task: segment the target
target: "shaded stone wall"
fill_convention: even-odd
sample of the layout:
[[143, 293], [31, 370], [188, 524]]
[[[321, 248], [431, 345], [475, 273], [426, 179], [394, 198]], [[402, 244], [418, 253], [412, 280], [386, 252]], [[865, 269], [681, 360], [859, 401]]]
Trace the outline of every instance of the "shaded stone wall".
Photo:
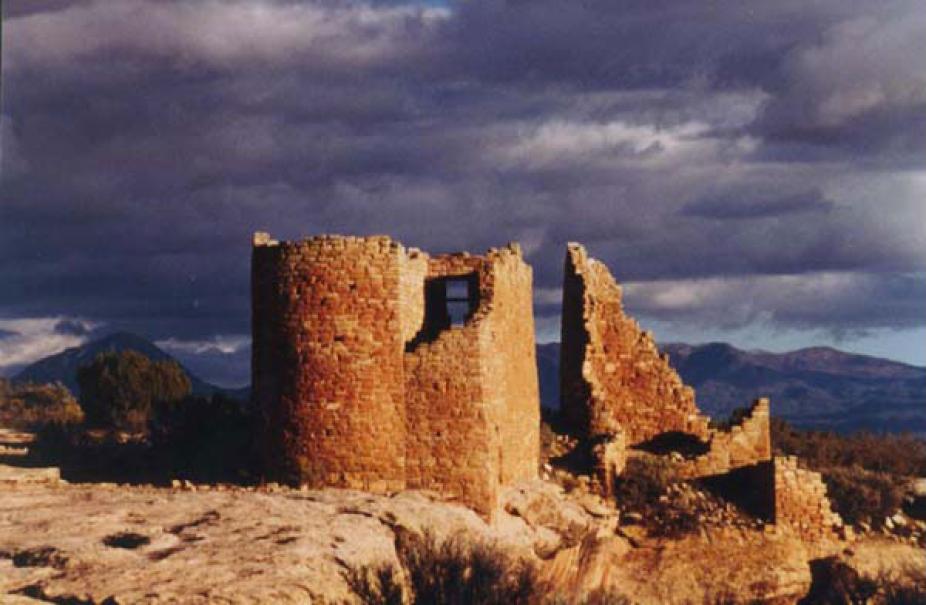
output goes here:
[[693, 389], [685, 385], [658, 350], [650, 334], [641, 330], [638, 324], [623, 313], [620, 288], [604, 265], [590, 258], [581, 244], [569, 243], [567, 250], [564, 276], [561, 369], [561, 401], [564, 414], [577, 433], [586, 437], [613, 434], [620, 429], [624, 430], [629, 444], [634, 445], [667, 432], [683, 432], [702, 438], [708, 438], [708, 419], [700, 414], [696, 406]]
[[826, 486], [820, 473], [800, 468], [797, 456], [777, 456], [773, 458], [774, 478], [774, 518], [776, 523], [790, 527], [805, 540], [816, 541], [835, 537], [835, 528], [842, 525], [839, 515], [832, 511], [830, 502], [826, 495]]
[[[464, 253], [433, 257], [384, 238], [321, 237], [281, 244], [260, 233], [255, 236], [252, 271], [254, 348], [253, 353], [254, 397], [265, 418], [265, 453], [269, 467], [287, 481], [383, 491], [425, 487], [458, 499], [490, 518], [494, 512], [499, 484], [535, 478], [539, 454], [539, 405], [531, 293], [532, 273], [515, 244], [477, 257]], [[452, 325], [447, 305], [447, 278], [467, 284], [469, 312], [463, 325]]]

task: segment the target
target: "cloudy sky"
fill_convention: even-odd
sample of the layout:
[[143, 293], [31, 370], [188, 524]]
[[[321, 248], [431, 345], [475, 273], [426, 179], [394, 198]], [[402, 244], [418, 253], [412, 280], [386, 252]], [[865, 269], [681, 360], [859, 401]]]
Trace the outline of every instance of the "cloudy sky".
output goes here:
[[484, 248], [520, 240], [535, 270], [535, 309], [540, 339], [556, 338], [564, 243], [578, 239], [625, 284], [627, 307], [663, 341], [729, 341], [741, 347], [781, 350], [822, 343], [926, 365], [926, 11], [921, 0], [714, 0], [483, 0], [413, 2], [92, 0], [4, 0], [3, 24], [0, 207], [0, 373], [108, 330], [127, 329], [153, 338], [211, 381], [246, 384], [249, 322], [249, 234], [264, 229], [283, 239], [324, 232], [386, 234], [433, 252]]

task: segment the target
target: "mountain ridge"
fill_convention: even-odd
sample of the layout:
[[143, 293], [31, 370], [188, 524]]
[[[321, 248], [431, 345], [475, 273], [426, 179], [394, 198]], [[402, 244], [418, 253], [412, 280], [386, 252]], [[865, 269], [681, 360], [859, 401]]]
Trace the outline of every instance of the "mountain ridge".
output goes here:
[[218, 393], [233, 394], [237, 391], [220, 388], [198, 377], [174, 357], [143, 336], [121, 330], [43, 358], [25, 367], [12, 377], [12, 382], [23, 382], [46, 383], [59, 382], [65, 385], [75, 396], [79, 396], [79, 386], [77, 382], [77, 371], [79, 367], [91, 363], [99, 353], [133, 350], [146, 356], [154, 361], [176, 361], [191, 380], [192, 394], [206, 396]]
[[[698, 405], [707, 414], [719, 418], [727, 417], [734, 409], [745, 406], [758, 397], [770, 397], [773, 415], [803, 427], [849, 431], [861, 429], [892, 432], [909, 431], [926, 435], [926, 368], [867, 355], [849, 353], [830, 347], [810, 347], [784, 353], [742, 350], [726, 343], [713, 342], [704, 344], [666, 343], [659, 348], [669, 355], [669, 361], [686, 383], [695, 389]], [[540, 377], [542, 403], [549, 407], [558, 407], [558, 386], [554, 381], [558, 374], [558, 342], [538, 345], [538, 366]]]
[[[770, 397], [773, 414], [798, 426], [846, 431], [861, 429], [892, 432], [909, 431], [926, 435], [926, 368], [868, 355], [849, 353], [830, 347], [809, 347], [785, 353], [740, 349], [727, 343], [714, 342], [705, 344], [667, 343], [659, 347], [685, 382], [695, 388], [698, 405], [706, 414], [722, 419], [737, 408], [745, 406], [758, 397]], [[157, 361], [177, 359], [144, 337], [128, 332], [117, 332], [39, 360], [23, 369], [12, 378], [14, 382], [61, 382], [77, 395], [76, 369], [104, 351], [135, 350]], [[559, 406], [559, 342], [539, 343], [536, 350], [541, 401], [544, 406], [555, 408]], [[249, 399], [250, 387], [226, 389], [203, 380], [181, 364], [191, 380], [193, 393], [199, 395], [224, 394], [243, 400]]]

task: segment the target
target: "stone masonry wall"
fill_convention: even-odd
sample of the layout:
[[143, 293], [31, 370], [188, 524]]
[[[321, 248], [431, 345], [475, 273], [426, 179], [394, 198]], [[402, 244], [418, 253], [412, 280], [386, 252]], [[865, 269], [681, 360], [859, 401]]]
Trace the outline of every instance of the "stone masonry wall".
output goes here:
[[512, 247], [490, 251], [484, 258], [458, 254], [437, 257], [429, 260], [428, 279], [471, 276], [477, 287], [478, 304], [464, 325], [440, 331], [434, 340], [413, 343], [406, 355], [406, 391], [409, 433], [409, 486], [427, 488], [463, 498], [479, 511], [490, 515], [496, 504], [497, 486], [535, 478], [539, 451], [539, 399], [534, 346], [530, 268], [521, 260], [519, 248]]
[[561, 351], [561, 402], [565, 417], [579, 436], [599, 445], [594, 453], [595, 472], [603, 477], [602, 484], [607, 488], [612, 467], [621, 467], [625, 434], [627, 446], [647, 446], [649, 440], [677, 432], [697, 437], [707, 449], [704, 454], [676, 463], [680, 478], [712, 477], [735, 483], [744, 482], [752, 488], [753, 508], [771, 513], [776, 523], [792, 527], [802, 538], [815, 542], [831, 535], [841, 520], [831, 509], [820, 474], [799, 468], [795, 457], [772, 457], [768, 399], [758, 399], [739, 422], [724, 430], [708, 428], [708, 418], [699, 413], [692, 389], [684, 384], [657, 349], [650, 335], [623, 313], [620, 288], [602, 263], [589, 258], [583, 246], [569, 243], [565, 263]]
[[[263, 234], [255, 235], [252, 274], [254, 343], [253, 348], [254, 397], [265, 418], [265, 457], [283, 479], [318, 486], [354, 487], [378, 492], [423, 487], [457, 499], [490, 518], [496, 508], [499, 485], [535, 478], [539, 454], [539, 399], [535, 359], [530, 270], [515, 244], [477, 257], [465, 253], [433, 257], [414, 249], [407, 250], [388, 238], [319, 237], [282, 245]], [[471, 286], [471, 312], [462, 326], [451, 326], [447, 315], [444, 278], [462, 278]]]
[[735, 469], [754, 465], [771, 460], [771, 453], [769, 403], [768, 399], [762, 398], [755, 401], [745, 416], [737, 423], [725, 430], [710, 429], [708, 440], [709, 452], [679, 464], [679, 476], [693, 478], [724, 474]]
[[612, 434], [621, 429], [625, 431], [629, 445], [637, 444], [667, 432], [681, 432], [707, 439], [709, 422], [696, 408], [693, 389], [685, 385], [658, 350], [650, 334], [642, 331], [637, 323], [623, 313], [620, 288], [604, 265], [590, 258], [581, 244], [569, 243], [567, 250], [564, 277], [561, 367], [561, 402], [565, 416], [579, 434], [588, 437]]
[[399, 301], [400, 261], [403, 250], [387, 237], [363, 238], [318, 237], [296, 242], [277, 243], [258, 234], [253, 251], [254, 396], [265, 414], [266, 448], [281, 479], [317, 486], [327, 485], [378, 491], [401, 489], [405, 483], [405, 434], [403, 345]]
[[[433, 330], [425, 324], [422, 329], [434, 335], [419, 342], [412, 342], [405, 355], [406, 403], [408, 423], [408, 487], [432, 490], [462, 499], [482, 514], [491, 514], [497, 501], [498, 469], [498, 439], [492, 409], [495, 402], [487, 401], [481, 370], [480, 333], [484, 326], [473, 317], [463, 326], [455, 328], [440, 326]], [[481, 258], [460, 254], [428, 260], [426, 278], [472, 275], [485, 269]], [[424, 322], [443, 322], [441, 301], [427, 301], [428, 309], [425, 313]]]
[[428, 255], [415, 248], [411, 248], [400, 258], [400, 313], [403, 343], [413, 339], [421, 329], [424, 321], [425, 307], [424, 282], [428, 272]]
[[800, 468], [796, 456], [776, 456], [773, 460], [774, 484], [774, 517], [776, 524], [788, 526], [804, 539], [810, 541], [818, 541], [835, 537], [835, 528], [842, 525], [839, 515], [832, 511], [830, 502], [826, 495], [826, 487], [819, 473]]
[[533, 312], [532, 269], [522, 260], [520, 248], [514, 245], [489, 254], [494, 291], [489, 316], [489, 330], [483, 339], [484, 381], [495, 388], [502, 387], [498, 394], [501, 459], [501, 483], [507, 484], [536, 478], [540, 446], [539, 397]]

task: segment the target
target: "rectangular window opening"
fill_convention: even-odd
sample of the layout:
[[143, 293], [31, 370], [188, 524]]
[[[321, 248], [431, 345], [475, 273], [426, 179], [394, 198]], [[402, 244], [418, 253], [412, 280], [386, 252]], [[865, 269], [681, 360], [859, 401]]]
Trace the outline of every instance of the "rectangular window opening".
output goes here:
[[462, 326], [471, 313], [471, 307], [472, 301], [469, 290], [470, 284], [469, 279], [447, 279], [445, 283], [447, 314], [450, 320], [450, 326]]

